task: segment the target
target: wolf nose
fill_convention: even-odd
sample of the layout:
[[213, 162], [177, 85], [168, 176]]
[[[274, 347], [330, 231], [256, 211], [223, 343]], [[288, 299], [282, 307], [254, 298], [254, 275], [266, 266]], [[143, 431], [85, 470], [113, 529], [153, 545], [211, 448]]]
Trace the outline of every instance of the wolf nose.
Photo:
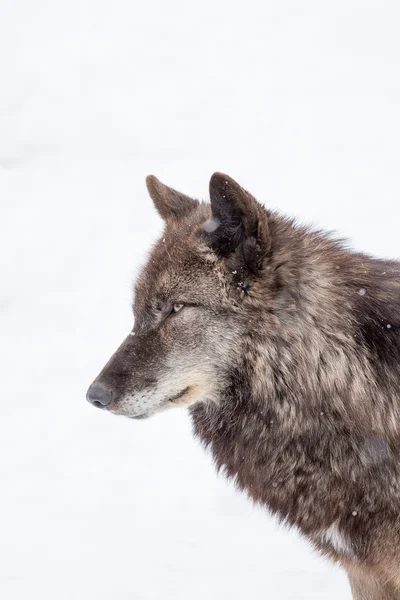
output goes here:
[[86, 399], [94, 406], [100, 408], [104, 408], [108, 406], [111, 402], [112, 398], [112, 389], [108, 387], [104, 384], [100, 382], [94, 382], [89, 388], [86, 395]]

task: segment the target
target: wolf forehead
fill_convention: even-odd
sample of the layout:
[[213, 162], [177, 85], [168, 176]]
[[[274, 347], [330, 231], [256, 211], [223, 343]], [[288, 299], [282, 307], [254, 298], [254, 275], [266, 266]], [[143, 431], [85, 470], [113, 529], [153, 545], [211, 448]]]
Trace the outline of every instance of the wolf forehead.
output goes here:
[[210, 204], [202, 202], [188, 215], [178, 220], [168, 220], [161, 238], [155, 244], [135, 284], [135, 306], [139, 308], [146, 304], [166, 301], [175, 302], [183, 301], [190, 302], [216, 292], [216, 286], [221, 286], [216, 254], [210, 248], [207, 238], [207, 224], [213, 221]]
[[202, 247], [201, 237], [199, 233], [198, 240], [189, 235], [186, 239], [178, 239], [175, 235], [170, 233], [167, 227], [162, 237], [153, 249], [135, 284], [135, 305], [138, 309], [141, 305], [165, 302], [189, 302], [202, 298], [206, 294], [215, 292], [220, 280], [216, 272], [216, 266], [213, 262], [209, 249]]

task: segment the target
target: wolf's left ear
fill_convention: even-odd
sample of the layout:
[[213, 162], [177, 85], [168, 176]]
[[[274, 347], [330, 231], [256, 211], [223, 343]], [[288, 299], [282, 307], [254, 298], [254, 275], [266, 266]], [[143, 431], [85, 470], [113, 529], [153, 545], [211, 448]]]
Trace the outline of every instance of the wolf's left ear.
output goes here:
[[153, 201], [155, 206], [161, 217], [165, 220], [180, 219], [186, 216], [199, 205], [198, 201], [191, 198], [165, 185], [153, 175], [149, 175], [146, 179], [146, 183], [149, 194]]
[[230, 177], [221, 173], [213, 173], [210, 182], [210, 197], [214, 224], [209, 234], [210, 243], [214, 250], [221, 256], [226, 256], [236, 253], [251, 271], [255, 271], [261, 267], [263, 260], [269, 252], [271, 246], [268, 229], [267, 215], [265, 210], [252, 196]]

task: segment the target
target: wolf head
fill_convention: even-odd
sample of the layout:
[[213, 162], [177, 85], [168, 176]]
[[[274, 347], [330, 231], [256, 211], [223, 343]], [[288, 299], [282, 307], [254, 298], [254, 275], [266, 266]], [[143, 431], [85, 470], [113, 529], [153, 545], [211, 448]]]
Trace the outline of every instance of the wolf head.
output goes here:
[[163, 236], [155, 245], [137, 282], [133, 306], [135, 326], [89, 388], [87, 398], [95, 406], [132, 418], [144, 418], [174, 406], [188, 406], [197, 403], [219, 403], [224, 390], [234, 387], [235, 372], [246, 357], [246, 339], [252, 335], [256, 337], [260, 323], [256, 306], [263, 307], [262, 318], [274, 320], [268, 309], [268, 296], [273, 299], [274, 291], [279, 284], [276, 266], [273, 256], [268, 213], [254, 198], [231, 178], [216, 172], [210, 180], [210, 203], [201, 203], [163, 184], [152, 175], [147, 178], [148, 191], [165, 224]]

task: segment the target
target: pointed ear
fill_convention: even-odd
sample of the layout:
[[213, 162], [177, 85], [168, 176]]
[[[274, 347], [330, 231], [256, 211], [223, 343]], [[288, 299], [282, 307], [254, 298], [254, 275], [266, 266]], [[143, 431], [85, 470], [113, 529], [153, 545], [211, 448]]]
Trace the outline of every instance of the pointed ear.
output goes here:
[[266, 211], [252, 196], [230, 177], [221, 173], [214, 173], [210, 181], [210, 198], [214, 222], [219, 225], [209, 234], [211, 245], [214, 250], [222, 256], [227, 256], [233, 253], [238, 253], [249, 269], [255, 271], [261, 267], [263, 260], [268, 253], [271, 246], [269, 237], [267, 215]]
[[156, 208], [160, 215], [164, 220], [179, 219], [183, 218], [199, 205], [198, 201], [191, 198], [165, 185], [153, 175], [149, 175], [146, 179], [146, 183], [149, 194], [153, 201]]

